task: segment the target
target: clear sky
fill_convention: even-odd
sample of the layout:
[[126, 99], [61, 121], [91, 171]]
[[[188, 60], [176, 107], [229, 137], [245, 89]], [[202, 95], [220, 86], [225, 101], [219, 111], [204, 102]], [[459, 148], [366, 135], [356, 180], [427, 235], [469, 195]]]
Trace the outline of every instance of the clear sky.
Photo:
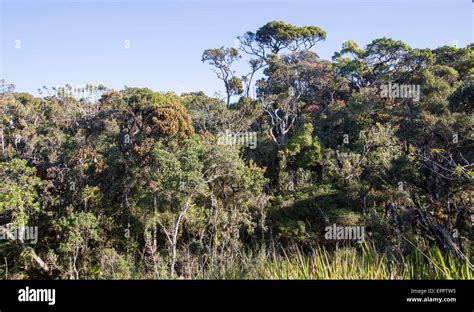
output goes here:
[[339, 50], [343, 41], [348, 39], [355, 40], [362, 47], [375, 38], [388, 37], [401, 40], [414, 47], [427, 47], [434, 48], [441, 45], [451, 45], [455, 39], [461, 47], [472, 42], [474, 4], [468, 0], [415, 0], [397, 1], [379, 0], [361, 1], [339, 0], [290, 0], [284, 1], [262, 0], [219, 1], [215, 0], [166, 0], [162, 1], [140, 0], [0, 0], [0, 77], [16, 85], [18, 91], [25, 91], [37, 94], [36, 90], [44, 85], [50, 87], [66, 83], [77, 85], [89, 83], [101, 84], [118, 89], [127, 86], [147, 87], [159, 91], [189, 92], [201, 90], [211, 95], [223, 88], [208, 65], [200, 62], [203, 49], [223, 46], [233, 46], [235, 38], [247, 31], [254, 31], [270, 20], [280, 20], [300, 26], [315, 25], [327, 31], [327, 40], [318, 44], [314, 49], [322, 58], [330, 59], [334, 51]]

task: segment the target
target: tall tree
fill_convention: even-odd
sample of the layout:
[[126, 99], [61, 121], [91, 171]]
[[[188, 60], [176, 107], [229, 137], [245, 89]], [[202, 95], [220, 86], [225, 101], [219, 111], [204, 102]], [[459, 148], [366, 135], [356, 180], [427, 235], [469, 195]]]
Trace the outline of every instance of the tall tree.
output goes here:
[[235, 75], [235, 71], [231, 68], [233, 63], [241, 58], [236, 48], [226, 48], [222, 47], [217, 49], [208, 49], [203, 52], [202, 58], [202, 62], [209, 62], [209, 64], [215, 67], [214, 71], [219, 79], [223, 81], [226, 93], [226, 101], [228, 108], [230, 105], [230, 101], [232, 96], [242, 94], [243, 92], [242, 82], [240, 78]]

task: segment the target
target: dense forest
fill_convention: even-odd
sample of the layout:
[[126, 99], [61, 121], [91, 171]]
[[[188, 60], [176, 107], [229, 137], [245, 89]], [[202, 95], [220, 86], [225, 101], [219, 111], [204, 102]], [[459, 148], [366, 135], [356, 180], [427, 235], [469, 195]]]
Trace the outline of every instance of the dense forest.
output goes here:
[[[327, 32], [316, 26], [301, 27], [275, 21], [239, 36], [240, 47], [211, 48], [196, 57], [217, 74], [225, 94], [211, 97], [202, 92], [162, 93], [146, 88], [125, 87], [119, 91], [102, 85], [42, 87], [38, 96], [16, 91], [11, 81], [0, 81], [0, 275], [2, 279], [311, 279], [473, 279], [472, 248], [474, 214], [472, 199], [473, 158], [474, 47], [441, 46], [435, 49], [419, 49], [390, 38], [377, 38], [364, 47], [346, 40], [330, 60], [321, 59], [315, 51]], [[238, 74], [236, 69], [246, 67], [248, 72]]]

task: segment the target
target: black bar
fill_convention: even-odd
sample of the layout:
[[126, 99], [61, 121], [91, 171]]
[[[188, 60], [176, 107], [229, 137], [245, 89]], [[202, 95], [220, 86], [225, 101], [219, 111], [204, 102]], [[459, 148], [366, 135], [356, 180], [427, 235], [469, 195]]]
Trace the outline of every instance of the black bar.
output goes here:
[[[147, 310], [151, 311], [193, 309], [209, 309], [223, 311], [239, 309], [253, 310], [257, 308], [265, 310], [287, 306], [292, 311], [319, 311], [323, 310], [338, 311], [349, 309], [353, 311], [386, 311], [390, 308], [400, 311], [473, 311], [474, 285], [473, 281], [259, 281], [183, 281], [173, 280], [169, 281], [0, 281], [0, 312], [21, 311], [67, 311], [76, 310], [87, 311], [99, 308], [105, 311], [138, 311]], [[19, 302], [19, 290], [27, 289], [55, 289], [55, 305], [50, 305], [46, 302]], [[430, 300], [424, 298], [441, 298], [435, 300], [448, 300], [452, 302], [407, 302], [407, 298], [421, 298], [421, 300]]]

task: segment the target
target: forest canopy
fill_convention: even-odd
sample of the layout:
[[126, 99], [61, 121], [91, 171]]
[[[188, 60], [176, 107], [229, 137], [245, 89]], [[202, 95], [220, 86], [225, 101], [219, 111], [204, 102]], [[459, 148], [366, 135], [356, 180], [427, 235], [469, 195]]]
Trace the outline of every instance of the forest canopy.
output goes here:
[[[42, 88], [40, 97], [16, 91], [10, 82], [0, 81], [0, 276], [5, 279], [276, 278], [472, 278], [472, 223], [474, 219], [472, 196], [473, 162], [474, 44], [464, 47], [412, 48], [402, 41], [380, 37], [361, 48], [355, 41], [346, 41], [330, 60], [321, 59], [317, 53], [318, 43], [330, 35], [317, 26], [296, 26], [274, 20], [256, 30], [239, 36], [240, 48], [217, 47], [204, 50], [200, 59], [214, 70], [226, 93], [223, 98], [211, 97], [202, 92], [162, 93], [146, 88], [125, 87], [120, 90], [95, 85]], [[283, 266], [297, 257], [309, 258], [307, 273], [280, 275]], [[355, 229], [351, 238], [327, 231]], [[239, 75], [235, 69], [238, 62], [246, 64], [248, 72]], [[343, 260], [349, 271], [339, 272], [330, 268], [340, 267]], [[363, 266], [364, 260], [378, 270], [372, 271]], [[357, 266], [346, 264], [353, 258]]]

